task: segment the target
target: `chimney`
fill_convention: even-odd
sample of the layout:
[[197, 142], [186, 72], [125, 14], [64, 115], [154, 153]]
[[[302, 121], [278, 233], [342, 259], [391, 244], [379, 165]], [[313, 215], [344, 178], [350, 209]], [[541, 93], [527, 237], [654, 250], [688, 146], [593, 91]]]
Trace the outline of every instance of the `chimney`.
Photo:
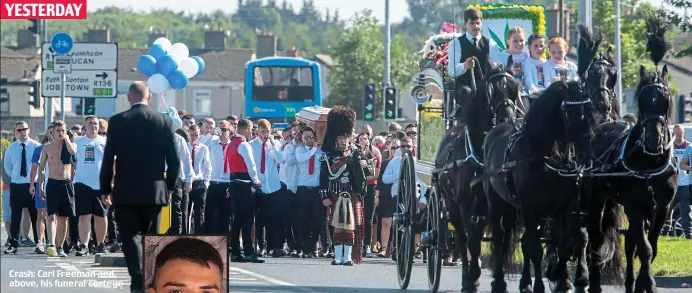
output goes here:
[[110, 30], [104, 27], [96, 27], [98, 28], [93, 28], [88, 30], [87, 34], [87, 38], [88, 42], [93, 43], [109, 43], [110, 41]]
[[204, 48], [207, 49], [221, 49], [221, 50], [225, 49], [226, 35], [225, 31], [221, 30], [209, 30], [205, 31], [204, 38]]
[[272, 57], [276, 56], [277, 48], [277, 40], [276, 36], [272, 33], [266, 32], [262, 32], [257, 36], [256, 53], [256, 58], [258, 59], [266, 57]]
[[295, 46], [291, 46], [290, 48], [285, 51], [285, 57], [291, 57], [298, 58], [302, 58], [302, 55], [300, 51], [299, 52]]
[[34, 35], [29, 29], [25, 28], [24, 28], [17, 31], [17, 44], [18, 48], [22, 49], [23, 48], [37, 48], [39, 40], [37, 35]]
[[149, 46], [151, 46], [157, 38], [167, 38], [167, 33], [164, 31], [156, 30], [158, 31], [150, 31], [148, 35], [148, 42]]

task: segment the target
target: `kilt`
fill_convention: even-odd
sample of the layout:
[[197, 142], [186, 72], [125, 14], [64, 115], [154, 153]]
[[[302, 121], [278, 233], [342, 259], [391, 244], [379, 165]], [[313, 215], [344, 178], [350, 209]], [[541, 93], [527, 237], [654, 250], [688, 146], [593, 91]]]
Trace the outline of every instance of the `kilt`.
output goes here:
[[[354, 217], [354, 221], [357, 228], [365, 223], [364, 212], [364, 203], [363, 196], [359, 194], [353, 193], [351, 196], [352, 206], [353, 204]], [[337, 195], [332, 195], [331, 197], [332, 205], [326, 209], [327, 216], [326, 221], [327, 225], [332, 226], [332, 224], [334, 213], [333, 205], [335, 204], [337, 199]]]

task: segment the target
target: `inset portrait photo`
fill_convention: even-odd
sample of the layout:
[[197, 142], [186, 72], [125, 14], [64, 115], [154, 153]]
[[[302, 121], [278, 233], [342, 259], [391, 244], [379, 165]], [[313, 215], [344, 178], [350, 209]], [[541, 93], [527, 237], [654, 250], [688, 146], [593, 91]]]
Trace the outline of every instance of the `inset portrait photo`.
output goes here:
[[228, 244], [227, 237], [222, 235], [216, 236], [157, 235], [144, 235], [143, 240], [143, 270], [146, 292], [150, 293], [173, 292], [190, 292], [223, 293], [229, 292], [228, 283], [229, 270], [228, 265]]

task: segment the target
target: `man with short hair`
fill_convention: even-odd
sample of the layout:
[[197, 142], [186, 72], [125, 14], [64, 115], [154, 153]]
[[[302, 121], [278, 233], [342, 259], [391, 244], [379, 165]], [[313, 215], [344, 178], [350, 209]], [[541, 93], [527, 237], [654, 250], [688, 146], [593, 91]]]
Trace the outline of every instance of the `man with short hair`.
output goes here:
[[298, 163], [295, 156], [297, 146], [301, 145], [301, 126], [298, 121], [294, 121], [289, 125], [290, 129], [290, 135], [286, 145], [283, 146], [282, 155], [284, 159], [280, 167], [284, 174], [281, 178], [281, 182], [285, 185], [283, 196], [287, 198], [287, 204], [284, 210], [285, 216], [283, 221], [284, 225], [284, 234], [288, 246], [290, 250], [290, 256], [296, 258], [302, 257], [303, 254], [299, 231], [300, 227], [293, 223], [298, 223], [301, 216], [293, 211], [292, 204], [296, 204], [296, 198], [298, 178]]
[[411, 150], [414, 157], [415, 157], [417, 153], [418, 133], [418, 129], [416, 125], [417, 124], [408, 124], [405, 129], [405, 132], [406, 136], [410, 138], [412, 143], [412, 147]]
[[15, 124], [14, 129], [15, 140], [5, 151], [3, 156], [4, 160], [3, 164], [5, 173], [9, 175], [10, 193], [10, 205], [12, 212], [10, 232], [8, 236], [10, 245], [5, 252], [6, 254], [13, 253], [17, 253], [18, 248], [23, 209], [26, 208], [30, 211], [31, 222], [36, 222], [36, 211], [34, 198], [30, 191], [31, 181], [29, 171], [31, 167], [31, 157], [35, 148], [40, 144], [30, 138], [30, 129], [27, 123], [23, 121], [20, 121]]
[[148, 293], [167, 292], [196, 292], [219, 293], [227, 292], [227, 284], [224, 284], [224, 275], [228, 273], [224, 265], [224, 261], [218, 250], [208, 243], [202, 240], [194, 238], [180, 238], [170, 243], [163, 248], [156, 257], [154, 265], [154, 277], [153, 282], [148, 289]]
[[202, 134], [199, 140], [201, 144], [206, 144], [210, 139], [215, 138], [219, 138], [218, 137], [215, 132], [215, 122], [213, 118], [208, 118], [203, 119], [203, 125], [201, 129], [201, 134]]
[[[296, 152], [296, 159], [298, 163], [299, 171], [299, 176], [297, 190], [297, 203], [294, 207], [294, 212], [300, 215], [300, 223], [294, 223], [294, 226], [300, 226], [299, 232], [299, 236], [303, 245], [303, 252], [305, 257], [310, 258], [317, 258], [320, 254], [317, 248], [317, 243], [320, 238], [324, 240], [327, 236], [325, 227], [326, 207], [322, 204], [322, 200], [319, 192], [320, 182], [321, 163], [319, 159], [323, 156], [323, 152], [317, 147], [314, 128], [308, 127], [303, 128], [301, 137], [303, 145], [297, 147]], [[324, 253], [327, 247], [323, 247]]]
[[401, 125], [396, 122], [391, 122], [388, 128], [388, 130], [390, 135], [394, 135], [396, 132], [401, 130], [402, 129]]
[[193, 169], [191, 161], [191, 156], [187, 141], [188, 135], [187, 131], [183, 127], [182, 120], [178, 117], [172, 117], [173, 124], [175, 145], [176, 151], [180, 160], [180, 168], [177, 181], [171, 199], [171, 212], [172, 216], [171, 221], [171, 225], [167, 234], [181, 235], [179, 234], [187, 234], [189, 217], [188, 218], [189, 193], [194, 175]]
[[94, 220], [94, 225], [96, 244], [95, 253], [106, 253], [106, 248], [104, 243], [107, 230], [107, 209], [101, 196], [99, 177], [106, 143], [106, 139], [98, 134], [99, 130], [99, 119], [95, 116], [87, 116], [85, 120], [84, 128], [86, 132], [85, 136], [81, 137], [76, 140], [77, 149], [74, 185], [76, 201], [76, 213], [79, 218], [79, 223], [78, 228], [82, 242], [77, 249], [76, 256], [85, 256], [89, 254], [88, 240], [91, 239], [92, 223], [92, 215]]
[[218, 124], [219, 136], [213, 138], [207, 141], [206, 145], [209, 149], [209, 155], [211, 163], [211, 178], [210, 185], [207, 187], [204, 226], [205, 232], [211, 234], [228, 234], [230, 230], [229, 226], [231, 222], [232, 210], [233, 210], [230, 196], [227, 192], [229, 186], [231, 173], [229, 167], [229, 162], [226, 157], [226, 151], [231, 142], [230, 137], [233, 130], [232, 126], [225, 120], [221, 120]]
[[[181, 166], [175, 145], [175, 139], [171, 120], [148, 107], [152, 95], [144, 82], [136, 81], [130, 85], [127, 97], [133, 107], [110, 118], [107, 143], [105, 148], [100, 178], [100, 186], [106, 205], [116, 204], [116, 219], [122, 243], [122, 248], [131, 278], [130, 292], [143, 292], [142, 255], [142, 234], [156, 234], [156, 224], [162, 207], [168, 205], [171, 193], [174, 189]], [[117, 155], [117, 164], [114, 163]]]
[[456, 79], [456, 87], [459, 89], [464, 86], [469, 86], [471, 83], [471, 74], [466, 73], [475, 66], [473, 56], [477, 59], [481, 68], [488, 62], [493, 61], [489, 58], [499, 52], [497, 44], [491, 40], [482, 35], [482, 28], [483, 16], [481, 10], [473, 8], [468, 8], [463, 12], [464, 21], [464, 25], [466, 29], [466, 33], [451, 41], [447, 49], [448, 59], [447, 71], [452, 77]]
[[[76, 216], [75, 209], [75, 200], [74, 187], [72, 181], [72, 175], [73, 169], [72, 160], [72, 156], [76, 154], [77, 146], [70, 141], [67, 131], [65, 122], [59, 120], [52, 123], [54, 140], [44, 145], [41, 156], [39, 170], [44, 170], [48, 166], [48, 177], [44, 192], [41, 188], [39, 194], [43, 200], [46, 200], [47, 205], [49, 240], [48, 238], [49, 246], [46, 250], [47, 256], [54, 256], [67, 257], [67, 255], [63, 250], [63, 245], [66, 239], [68, 224], [68, 218]], [[39, 187], [42, 187], [45, 179], [42, 175], [39, 179]], [[47, 198], [46, 194], [51, 194]]]
[[[281, 196], [282, 188], [279, 178], [278, 165], [283, 159], [279, 143], [270, 136], [271, 129], [271, 125], [268, 120], [264, 119], [258, 120], [257, 137], [250, 142], [255, 163], [259, 163], [258, 168], [258, 174], [261, 185], [261, 192], [255, 197], [257, 208], [258, 206], [255, 224], [255, 235], [259, 250], [257, 255], [264, 255], [267, 250], [274, 249], [273, 256], [282, 256], [286, 254], [283, 250], [283, 235], [280, 228], [282, 224], [281, 211], [285, 208], [287, 204]], [[263, 230], [266, 230], [266, 244], [264, 235]]]
[[687, 239], [692, 239], [692, 211], [690, 207], [692, 203], [692, 191], [690, 187], [691, 182], [690, 173], [692, 170], [690, 162], [692, 158], [692, 144], [688, 141], [684, 139], [684, 129], [682, 125], [678, 124], [674, 126], [675, 141], [674, 139], [674, 153], [678, 166], [681, 171], [678, 175], [678, 189], [671, 207], [678, 207], [681, 220], [680, 223], [681, 224]]
[[71, 131], [77, 136], [83, 136], [83, 130], [84, 130], [82, 126], [78, 124], [76, 124], [72, 126]]
[[211, 181], [212, 173], [212, 165], [210, 159], [209, 148], [205, 145], [199, 142], [200, 130], [198, 126], [193, 124], [189, 126], [188, 130], [190, 137], [190, 141], [189, 145], [191, 158], [191, 162], [194, 176], [192, 184], [192, 188], [189, 194], [190, 199], [188, 207], [188, 212], [193, 214], [191, 226], [194, 230], [195, 234], [204, 234], [204, 216], [206, 204], [206, 193]]
[[[252, 240], [252, 233], [255, 216], [255, 200], [252, 188], [259, 189], [263, 188], [258, 176], [252, 148], [247, 139], [251, 134], [253, 123], [247, 119], [241, 119], [238, 124], [236, 135], [229, 146], [226, 151], [226, 158], [230, 167], [231, 179], [229, 190], [234, 206], [234, 217], [231, 230], [231, 245], [232, 261], [237, 262], [245, 262], [262, 263], [265, 261], [258, 259], [256, 254]], [[242, 230], [243, 248], [244, 256], [241, 256], [240, 245], [240, 236]]]
[[187, 114], [181, 117], [181, 119], [183, 124], [183, 128], [186, 130], [189, 130], [189, 128], [191, 125], [195, 125], [195, 117], [191, 114]]

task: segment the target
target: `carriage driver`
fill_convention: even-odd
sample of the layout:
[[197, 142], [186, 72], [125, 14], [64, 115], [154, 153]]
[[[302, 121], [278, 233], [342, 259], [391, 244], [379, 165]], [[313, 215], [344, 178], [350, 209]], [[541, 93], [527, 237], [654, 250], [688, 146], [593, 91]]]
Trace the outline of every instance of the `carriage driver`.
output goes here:
[[474, 67], [474, 62], [470, 57], [476, 57], [482, 66], [489, 60], [492, 62], [490, 56], [498, 56], [500, 50], [495, 42], [481, 35], [483, 17], [481, 10], [470, 8], [464, 11], [464, 25], [467, 32], [458, 38], [451, 41], [447, 49], [448, 62], [447, 69], [448, 74], [455, 78], [456, 84], [456, 88], [459, 89], [464, 86], [470, 86], [471, 82], [471, 75], [465, 73]]

